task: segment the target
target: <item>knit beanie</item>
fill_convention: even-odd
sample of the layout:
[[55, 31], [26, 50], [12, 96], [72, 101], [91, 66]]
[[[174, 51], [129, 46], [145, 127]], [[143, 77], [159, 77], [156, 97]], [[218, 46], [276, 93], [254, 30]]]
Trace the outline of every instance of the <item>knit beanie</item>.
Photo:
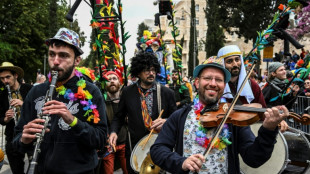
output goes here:
[[111, 74], [112, 74], [116, 75], [119, 80], [121, 79], [119, 75], [114, 71], [107, 71], [109, 72], [105, 73], [105, 76], [107, 76]]
[[268, 72], [269, 74], [276, 71], [279, 67], [284, 66], [282, 63], [278, 62], [274, 62], [270, 64], [268, 68]]

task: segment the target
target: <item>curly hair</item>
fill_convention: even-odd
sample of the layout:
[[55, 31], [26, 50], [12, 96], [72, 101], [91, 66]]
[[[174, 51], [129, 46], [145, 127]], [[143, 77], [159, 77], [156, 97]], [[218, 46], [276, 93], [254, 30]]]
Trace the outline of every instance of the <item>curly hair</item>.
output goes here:
[[131, 59], [131, 67], [130, 72], [132, 76], [137, 77], [139, 76], [137, 75], [145, 69], [149, 69], [150, 67], [154, 67], [156, 72], [157, 73], [155, 74], [160, 73], [160, 65], [157, 58], [154, 54], [145, 52], [140, 52], [142, 53], [139, 53], [134, 57]]

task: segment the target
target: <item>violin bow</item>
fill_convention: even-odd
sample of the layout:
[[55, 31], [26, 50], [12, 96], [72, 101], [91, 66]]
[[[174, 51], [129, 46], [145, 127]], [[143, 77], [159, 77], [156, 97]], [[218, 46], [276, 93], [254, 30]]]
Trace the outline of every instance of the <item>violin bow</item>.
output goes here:
[[221, 122], [217, 128], [215, 132], [215, 134], [212, 138], [206, 149], [203, 154], [204, 158], [206, 159], [214, 144], [216, 139], [217, 139], [220, 133], [223, 128], [224, 125], [228, 118], [228, 117], [231, 113], [245, 85], [249, 78], [255, 67], [256, 63], [254, 64], [253, 64], [249, 72], [246, 76], [242, 83], [240, 88], [234, 98], [226, 113]]

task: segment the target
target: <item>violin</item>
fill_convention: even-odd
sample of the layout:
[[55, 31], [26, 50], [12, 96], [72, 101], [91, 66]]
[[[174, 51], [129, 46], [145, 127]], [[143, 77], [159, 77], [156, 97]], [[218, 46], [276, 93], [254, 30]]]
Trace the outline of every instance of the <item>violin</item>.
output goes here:
[[[236, 126], [248, 126], [260, 120], [264, 120], [264, 112], [265, 112], [267, 108], [262, 108], [262, 105], [258, 103], [253, 103], [251, 104], [239, 105], [235, 105], [232, 111], [228, 117], [225, 123], [231, 123]], [[218, 108], [213, 108], [208, 111], [204, 113], [203, 114], [199, 119], [204, 127], [216, 127], [220, 124], [228, 109], [230, 105], [230, 103], [221, 103], [216, 107]], [[292, 118], [296, 121], [301, 123], [302, 124], [306, 125], [310, 124], [310, 115], [306, 114], [302, 116], [292, 112], [290, 112], [288, 117]]]

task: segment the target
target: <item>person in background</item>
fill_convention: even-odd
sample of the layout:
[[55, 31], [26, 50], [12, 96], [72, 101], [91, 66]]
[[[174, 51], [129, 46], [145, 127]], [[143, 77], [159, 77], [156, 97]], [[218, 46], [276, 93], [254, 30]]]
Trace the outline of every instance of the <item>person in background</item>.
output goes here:
[[[287, 90], [288, 89], [284, 89], [287, 85], [288, 82], [285, 68], [283, 64], [279, 62], [274, 62], [269, 65], [268, 70], [269, 76], [267, 82], [262, 91], [267, 105], [267, 107], [277, 106], [282, 105], [286, 105], [289, 110], [292, 108], [292, 104], [294, 103], [294, 97], [292, 96], [294, 92], [294, 88], [292, 92], [286, 93], [285, 92], [283, 96], [280, 96], [280, 94], [283, 94], [283, 90]], [[291, 103], [290, 104], [290, 105], [287, 104]]]
[[292, 53], [291, 61], [292, 59], [296, 64], [299, 59], [300, 58], [298, 54], [293, 50]]
[[45, 75], [41, 74], [38, 74], [36, 79], [36, 83], [33, 84], [33, 86], [35, 86], [39, 84], [43, 83], [47, 80], [46, 79]]
[[307, 53], [306, 52], [304, 49], [304, 48], [301, 49], [300, 58], [303, 59], [304, 59]]
[[304, 81], [304, 85], [302, 89], [301, 87], [302, 91], [300, 95], [303, 96], [310, 97], [310, 79], [305, 79]]
[[171, 84], [169, 84], [169, 88], [173, 90], [175, 95], [176, 103], [178, 109], [187, 104], [191, 102], [191, 100], [188, 88], [184, 85], [179, 82], [180, 78], [178, 70], [172, 70], [172, 74], [171, 76], [173, 83]]
[[257, 81], [259, 86], [261, 89], [265, 86], [266, 82], [266, 79], [263, 79], [262, 76], [258, 76], [258, 81]]
[[184, 78], [183, 76], [183, 81], [185, 84], [185, 85], [188, 89], [191, 100], [192, 102], [193, 100], [193, 91], [191, 83], [190, 83], [188, 78], [185, 76]]
[[21, 108], [27, 95], [31, 88], [31, 85], [23, 83], [21, 83], [21, 79], [24, 75], [23, 69], [17, 66], [15, 66], [9, 62], [3, 62], [0, 67], [0, 77], [1, 81], [5, 86], [9, 86], [10, 91], [12, 99], [9, 101], [8, 97], [9, 95], [7, 87], [1, 92], [0, 97], [1, 98], [0, 103], [0, 123], [6, 126], [4, 131], [6, 143], [5, 148], [11, 170], [13, 174], [19, 174], [24, 173], [24, 164], [25, 152], [22, 153], [15, 148], [12, 143], [14, 135], [14, 128], [19, 120], [22, 118], [21, 112]]
[[[116, 144], [110, 144], [108, 148], [108, 155], [103, 158], [102, 165], [103, 172], [101, 173], [108, 174], [113, 174], [115, 167], [114, 162], [116, 158], [120, 163], [122, 170], [123, 174], [128, 174], [126, 166], [125, 149], [126, 136], [127, 132], [124, 124], [123, 126], [118, 134], [118, 138]], [[121, 88], [121, 83], [120, 79], [121, 79], [117, 73], [113, 71], [109, 71], [103, 76], [108, 80], [105, 88], [107, 92], [107, 97], [105, 102], [106, 106], [107, 116], [109, 125], [111, 125], [114, 116], [117, 111], [118, 105], [120, 100]]]
[[295, 67], [296, 63], [292, 60], [290, 60], [290, 62], [288, 64], [289, 70], [295, 70], [296, 68]]
[[[224, 65], [227, 70], [231, 73], [231, 78], [224, 90], [224, 94], [221, 100], [226, 101], [231, 103], [236, 94], [241, 87], [241, 85], [247, 74], [244, 65], [243, 60], [242, 53], [237, 45], [229, 45], [219, 49], [217, 57], [223, 59], [224, 59]], [[241, 91], [239, 99], [237, 100], [237, 104], [241, 105], [244, 104], [257, 103], [261, 104], [263, 108], [266, 108], [266, 103], [264, 99], [264, 96], [260, 88], [254, 79], [249, 79], [246, 83], [242, 91]], [[281, 125], [281, 131], [284, 131], [288, 129], [288, 126], [286, 122], [282, 120]]]
[[[247, 74], [243, 61], [242, 53], [237, 45], [227, 45], [229, 46], [222, 47], [218, 52], [218, 58], [220, 58], [224, 60], [224, 66], [231, 74], [231, 78], [225, 88], [223, 97], [229, 102], [231, 102], [234, 97], [239, 89], [240, 89], [241, 85]], [[237, 101], [238, 104], [261, 103], [263, 107], [266, 107], [265, 100], [264, 102], [264, 97], [260, 88], [254, 79], [250, 79], [246, 82], [245, 86], [241, 92], [240, 96], [239, 98], [240, 102]], [[253, 72], [254, 76], [257, 74]]]

